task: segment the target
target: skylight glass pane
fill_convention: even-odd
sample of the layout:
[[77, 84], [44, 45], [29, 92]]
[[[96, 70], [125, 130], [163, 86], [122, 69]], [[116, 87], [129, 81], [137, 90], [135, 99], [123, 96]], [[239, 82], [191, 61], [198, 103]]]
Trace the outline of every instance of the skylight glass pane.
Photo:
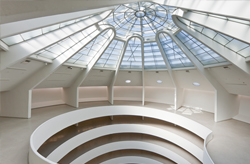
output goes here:
[[36, 37], [40, 35], [42, 35], [42, 30], [40, 29], [36, 29], [38, 30], [29, 31], [31, 32], [22, 33], [21, 35], [24, 40], [26, 40]]
[[[162, 45], [163, 49], [168, 60], [172, 68], [192, 67], [194, 67], [194, 65], [192, 63], [182, 51], [177, 45], [171, 38], [170, 36], [169, 36], [165, 33], [160, 33], [159, 37], [161, 45]], [[188, 42], [187, 40], [184, 41]]]
[[[183, 30], [176, 35], [177, 37], [190, 51], [203, 65], [207, 65], [216, 64], [220, 63], [227, 62], [224, 58], [220, 56], [210, 49], [197, 40], [195, 39], [191, 36], [185, 32]], [[186, 39], [182, 39], [185, 38], [187, 38]], [[187, 39], [188, 38], [188, 41]]]
[[75, 23], [76, 20], [69, 20], [71, 21], [64, 22], [60, 24], [60, 28], [71, 24]]
[[[195, 31], [200, 33], [213, 40], [229, 49], [234, 52], [244, 57], [246, 57], [250, 56], [250, 54], [245, 53], [248, 51], [243, 51], [243, 50], [248, 48], [250, 45], [249, 43], [245, 43], [236, 39], [226, 35], [213, 30], [205, 27], [201, 25], [199, 25], [195, 23], [191, 22], [191, 25], [187, 25], [184, 21], [186, 20], [182, 18], [177, 17], [181, 22], [185, 24], [190, 28], [194, 29]], [[189, 46], [189, 44], [186, 45]]]
[[[71, 49], [74, 51], [75, 46], [81, 46], [83, 41], [88, 41], [89, 38], [88, 37], [97, 30], [95, 29], [97, 28], [92, 28], [90, 27], [76, 34], [75, 35], [81, 34], [79, 35], [83, 36], [82, 32], [88, 30], [90, 34], [85, 36], [86, 37], [82, 37], [82, 39], [74, 40], [70, 37], [68, 37], [65, 39], [50, 46], [42, 50], [38, 51], [35, 55], [44, 57], [45, 58], [51, 59], [53, 60], [62, 54], [66, 52]], [[92, 29], [92, 33], [90, 33], [89, 29]]]
[[15, 35], [10, 37], [4, 38], [1, 40], [6, 43], [6, 44], [10, 46], [18, 43], [22, 42], [23, 40], [21, 36], [22, 35]]
[[57, 29], [59, 29], [60, 25], [61, 24], [57, 24], [55, 25], [54, 25], [42, 28], [43, 34], [53, 31]]
[[110, 68], [116, 68], [118, 60], [121, 55], [121, 52], [124, 45], [124, 42], [116, 40], [113, 40], [109, 46], [105, 51], [98, 61], [97, 62], [95, 66], [95, 67]]
[[[98, 21], [98, 20], [93, 18], [95, 18], [94, 16], [96, 15], [92, 15], [90, 16], [85, 17], [78, 19], [72, 20], [58, 24], [49, 26], [34, 30], [30, 31], [20, 34], [4, 38], [0, 39], [4, 42], [9, 46], [22, 42], [29, 39], [32, 39], [41, 35], [47, 34], [48, 35], [47, 33], [51, 32], [52, 34], [56, 36], [60, 30], [61, 33], [63, 31], [59, 29], [62, 28], [64, 33], [63, 35], [70, 35], [75, 32], [81, 29]], [[108, 13], [104, 14], [105, 12], [98, 14], [99, 19], [101, 17], [102, 17]], [[76, 26], [76, 21], [78, 21], [77, 24]]]
[[111, 29], [107, 29], [109, 30], [106, 30], [99, 35], [84, 47], [69, 59], [66, 63], [68, 63], [80, 65], [85, 66], [89, 64], [89, 63], [97, 54], [102, 53], [102, 52], [110, 42], [111, 38], [113, 38], [114, 34], [112, 30]]
[[140, 39], [136, 37], [132, 37], [134, 38], [130, 39], [126, 48], [125, 55], [124, 53], [123, 59], [121, 64], [120, 69], [142, 69], [142, 58], [141, 43]]
[[167, 69], [166, 65], [163, 58], [158, 46], [156, 42], [153, 42], [149, 43], [144, 43], [144, 69]]
[[240, 41], [239, 41], [235, 39], [234, 39], [226, 45], [228, 48], [236, 52], [237, 52], [247, 47], [249, 47], [249, 45]]

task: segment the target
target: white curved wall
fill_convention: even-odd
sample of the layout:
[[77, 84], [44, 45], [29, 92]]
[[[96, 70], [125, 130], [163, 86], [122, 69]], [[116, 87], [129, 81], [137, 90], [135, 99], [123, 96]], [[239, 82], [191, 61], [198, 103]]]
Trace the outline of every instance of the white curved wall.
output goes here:
[[[184, 128], [190, 131], [204, 139], [208, 138], [207, 137], [212, 131], [198, 123], [179, 115], [165, 111], [156, 109], [143, 107], [127, 106], [104, 106], [102, 107], [97, 107], [87, 108], [66, 113], [55, 117], [47, 121], [38, 127], [32, 134], [30, 140], [30, 149], [31, 153], [29, 155], [29, 160], [30, 164], [46, 163], [48, 160], [40, 155], [37, 151], [40, 146], [49, 138], [56, 133], [65, 128], [69, 126], [89, 119], [107, 116], [126, 115], [137, 116], [141, 116], [153, 118], [169, 122], [175, 124]], [[74, 119], [68, 119], [72, 117]], [[206, 149], [206, 147], [203, 148]], [[47, 162], [50, 163], [52, 162]]]
[[173, 133], [167, 131], [160, 128], [157, 128], [152, 126], [135, 124], [117, 124], [113, 125], [110, 125], [104, 126], [89, 130], [83, 133], [81, 133], [68, 140], [55, 149], [47, 158], [52, 161], [57, 162], [72, 150], [81, 145], [82, 144], [102, 136], [119, 133], [135, 133], [146, 134], [158, 137], [171, 142], [177, 145], [190, 153], [202, 162], [203, 158], [203, 150], [189, 141]]
[[107, 87], [105, 86], [97, 86], [93, 87], [79, 87], [79, 102], [97, 101], [107, 101], [108, 99], [107, 94], [108, 96]]
[[157, 161], [149, 158], [144, 157], [132, 156], [126, 156], [124, 157], [119, 157], [104, 161], [105, 162], [99, 163], [102, 164], [123, 164], [130, 163], [145, 164], [164, 164], [162, 163]]
[[145, 101], [152, 102], [167, 104], [174, 104], [175, 90], [174, 88], [157, 87], [147, 86], [145, 88]]
[[190, 164], [189, 162], [182, 157], [166, 148], [150, 143], [139, 141], [121, 141], [119, 142], [115, 142], [106, 144], [93, 149], [85, 153], [77, 158], [73, 161], [72, 160], [71, 164], [80, 164], [85, 163], [103, 154], [114, 151], [128, 149], [132, 149], [143, 150], [155, 153], [163, 156], [179, 164]]
[[143, 89], [142, 86], [114, 86], [114, 100], [118, 100], [135, 101], [142, 101], [142, 97], [143, 91], [142, 93]]
[[33, 89], [32, 92], [32, 108], [35, 108], [49, 106], [62, 104], [66, 104], [65, 103], [63, 100], [63, 92], [62, 88], [45, 88], [41, 89]]

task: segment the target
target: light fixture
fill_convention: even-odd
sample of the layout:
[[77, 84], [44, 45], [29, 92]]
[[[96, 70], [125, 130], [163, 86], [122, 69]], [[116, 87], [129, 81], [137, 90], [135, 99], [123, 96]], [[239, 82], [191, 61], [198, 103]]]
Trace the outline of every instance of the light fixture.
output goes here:
[[20, 63], [24, 64], [27, 64], [31, 62], [30, 60], [26, 60]]
[[163, 82], [161, 80], [157, 80], [157, 83], [161, 84]]
[[131, 83], [131, 80], [127, 80], [124, 82], [128, 83]]
[[199, 86], [201, 85], [197, 82], [194, 82], [193, 85], [195, 86]]
[[71, 65], [70, 67], [69, 65], [68, 69], [72, 69]]

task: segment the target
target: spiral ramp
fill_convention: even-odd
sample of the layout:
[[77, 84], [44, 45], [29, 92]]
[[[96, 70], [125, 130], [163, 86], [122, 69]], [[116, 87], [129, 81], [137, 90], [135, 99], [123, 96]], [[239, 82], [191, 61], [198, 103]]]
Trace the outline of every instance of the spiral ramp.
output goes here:
[[198, 164], [203, 163], [208, 164], [213, 163], [206, 150], [206, 144], [211, 138], [212, 131], [202, 125], [180, 115], [166, 111], [152, 108], [129, 106], [101, 106], [81, 109], [63, 114], [55, 117], [43, 123], [32, 133], [30, 140], [30, 147], [29, 160], [30, 164], [55, 163], [64, 164], [68, 163], [73, 164], [94, 164], [98, 163], [105, 164], [130, 163], [154, 164], [170, 164], [174, 163], [187, 164]]

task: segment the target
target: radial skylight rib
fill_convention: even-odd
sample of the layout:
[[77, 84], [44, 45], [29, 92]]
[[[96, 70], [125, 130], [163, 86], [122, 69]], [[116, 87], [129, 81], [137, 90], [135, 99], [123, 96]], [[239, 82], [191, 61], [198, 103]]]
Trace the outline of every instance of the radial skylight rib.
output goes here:
[[176, 35], [179, 40], [188, 48], [191, 52], [203, 65], [207, 65], [223, 63], [228, 62], [224, 58], [217, 54], [213, 51], [194, 38], [185, 32], [183, 30]]
[[37, 29], [23, 33], [0, 39], [4, 42], [9, 46], [11, 46], [34, 38], [39, 36], [44, 35], [50, 32], [55, 32], [59, 30], [64, 31], [62, 32], [67, 33], [72, 34], [72, 33], [80, 30], [86, 27], [86, 25], [89, 25], [94, 23], [95, 22], [94, 17], [98, 15], [99, 18], [101, 15], [105, 15], [104, 12], [102, 13], [96, 14], [89, 16], [87, 16], [80, 18], [64, 22], [54, 25], [48, 26], [43, 28]]
[[124, 53], [123, 59], [121, 64], [120, 69], [142, 69], [142, 55], [141, 44], [141, 40], [139, 38], [135, 37], [134, 37], [130, 39], [126, 48], [125, 55]]
[[247, 44], [236, 39], [221, 33], [205, 27], [201, 25], [195, 23], [185, 19], [178, 17], [178, 18], [180, 21], [181, 22], [189, 27], [211, 39], [216, 42], [222, 45], [241, 56], [246, 57], [250, 56], [250, 44]]
[[150, 43], [144, 43], [144, 69], [167, 69], [166, 65], [165, 64], [164, 60], [158, 46], [156, 42], [152, 42]]
[[105, 51], [97, 62], [94, 67], [103, 68], [116, 68], [118, 60], [121, 55], [121, 51], [124, 45], [124, 42], [116, 40], [113, 40], [109, 46]]
[[107, 47], [114, 35], [114, 33], [111, 29], [107, 29], [99, 35], [93, 40], [84, 47], [78, 52], [69, 59], [66, 63], [79, 65], [82, 66], [87, 66], [94, 57], [104, 49]]
[[114, 12], [108, 18], [104, 20], [101, 24], [105, 24], [107, 23], [113, 25], [115, 28], [118, 36], [122, 37], [126, 37], [130, 35], [136, 34], [140, 35], [144, 37], [154, 37], [158, 30], [165, 28], [169, 30], [175, 31], [179, 28], [174, 24], [172, 20], [171, 15], [173, 11], [173, 9], [174, 8], [161, 5], [151, 2], [135, 2], [137, 3], [132, 3], [118, 6]]
[[36, 56], [40, 56], [53, 60], [65, 52], [70, 49], [75, 45], [85, 45], [87, 41], [94, 37], [98, 31], [96, 27], [94, 26], [92, 26], [88, 28], [69, 37], [46, 48], [35, 53]]
[[168, 60], [171, 66], [171, 68], [177, 68], [190, 67], [194, 67], [194, 65], [192, 63], [182, 51], [177, 45], [171, 38], [170, 36], [169, 36], [165, 33], [160, 33], [159, 35], [159, 39], [163, 49]]

